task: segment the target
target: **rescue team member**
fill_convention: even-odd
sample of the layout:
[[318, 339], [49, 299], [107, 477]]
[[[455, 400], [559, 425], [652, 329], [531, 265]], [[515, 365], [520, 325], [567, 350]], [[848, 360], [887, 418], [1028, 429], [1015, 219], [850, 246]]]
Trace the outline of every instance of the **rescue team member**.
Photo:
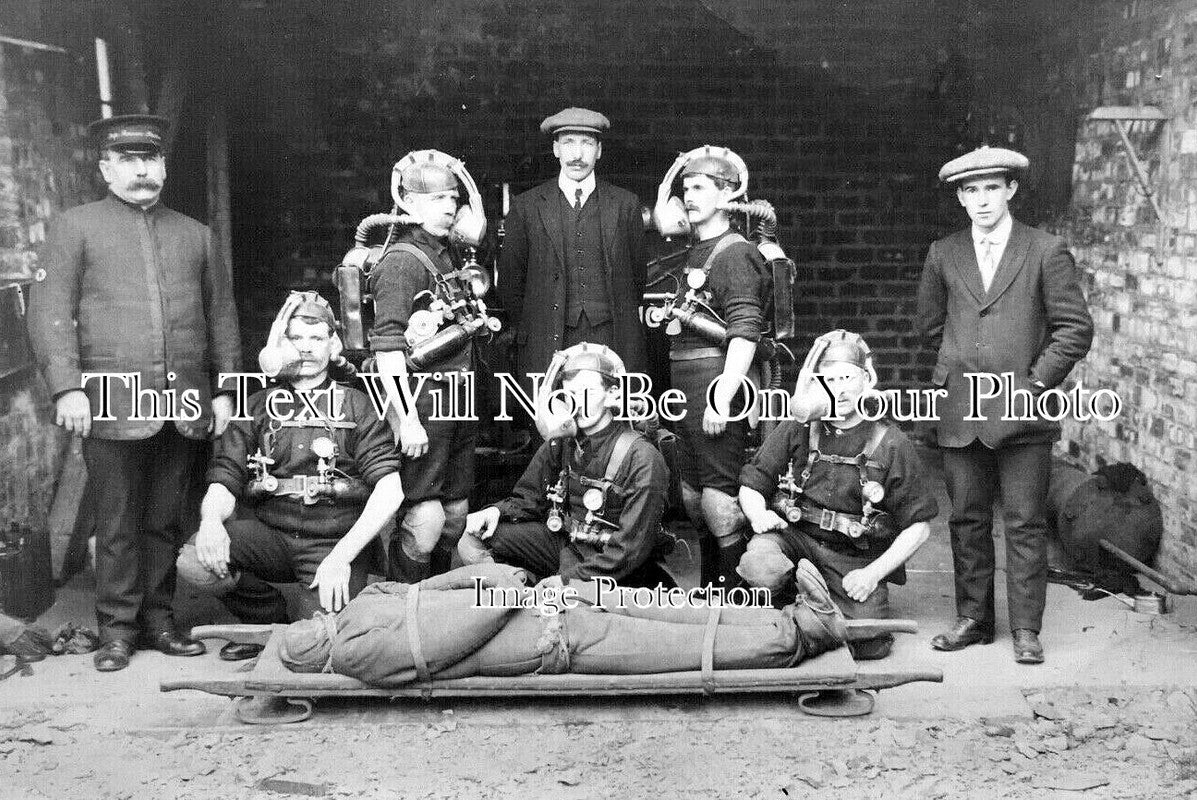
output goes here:
[[[292, 293], [279, 311], [261, 361], [281, 365], [279, 385], [251, 394], [246, 413], [253, 421], [233, 421], [219, 441], [207, 475], [209, 486], [202, 502], [200, 527], [178, 557], [178, 571], [201, 591], [216, 595], [240, 621], [258, 624], [285, 623], [289, 620], [284, 596], [272, 583], [298, 582], [308, 588], [306, 616], [318, 608], [336, 612], [366, 585], [368, 560], [364, 551], [396, 512], [403, 498], [398, 457], [389, 425], [378, 416], [364, 392], [334, 383], [328, 376], [329, 361], [341, 350], [334, 317], [327, 303], [313, 292]], [[226, 661], [256, 656], [261, 646], [230, 643], [219, 654]], [[239, 500], [251, 514], [233, 518]]]
[[[818, 339], [808, 361], [835, 397], [835, 419], [785, 420], [771, 433], [741, 473], [740, 503], [754, 531], [738, 570], [750, 585], [767, 587], [777, 594], [788, 584], [793, 564], [808, 558], [827, 580], [832, 597], [848, 619], [890, 617], [888, 583], [905, 584], [904, 564], [930, 535], [930, 522], [939, 513], [936, 500], [920, 477], [922, 471], [913, 445], [899, 429], [887, 423], [864, 421], [859, 410], [859, 399], [875, 387], [876, 379], [866, 343], [856, 334], [839, 329]], [[888, 634], [850, 644], [855, 659], [883, 658], [891, 651], [893, 636]], [[814, 393], [816, 401], [825, 391], [809, 374], [799, 377], [798, 392]]]
[[[701, 584], [730, 586], [736, 579], [735, 569], [744, 550], [746, 521], [737, 500], [740, 470], [744, 463], [749, 427], [748, 420], [728, 421], [728, 417], [741, 409], [735, 403], [743, 377], [755, 373], [753, 366], [772, 294], [771, 278], [760, 251], [731, 228], [729, 212], [721, 207], [735, 195], [747, 172], [738, 156], [722, 148], [706, 148], [706, 154], [690, 158], [681, 168], [686, 213], [693, 241], [685, 263], [687, 281], [695, 271], [703, 273], [700, 294], [705, 304], [726, 322], [726, 341], [716, 344], [685, 325], [670, 339], [671, 385], [686, 394], [686, 413], [678, 428], [682, 498], [694, 525], [704, 524], [710, 535], [703, 540]], [[708, 386], [717, 379], [712, 403], [708, 403]]]
[[414, 582], [447, 568], [465, 522], [474, 473], [474, 451], [477, 435], [477, 422], [428, 419], [434, 410], [434, 391], [442, 394], [441, 416], [449, 416], [450, 394], [457, 394], [457, 408], [467, 408], [465, 373], [474, 370], [473, 345], [468, 341], [419, 369], [408, 364], [413, 345], [421, 340], [415, 315], [428, 309], [430, 303], [454, 303], [450, 288], [444, 277], [457, 270], [448, 239], [458, 214], [459, 184], [452, 160], [437, 151], [416, 151], [396, 164], [393, 185], [396, 202], [405, 213], [421, 222], [405, 229], [371, 272], [368, 288], [374, 297], [375, 318], [369, 339], [379, 373], [404, 381], [415, 391], [417, 380], [407, 380], [411, 372], [425, 373], [428, 377], [415, 402], [415, 414], [390, 416], [402, 453], [401, 473], [405, 496], [399, 528], [388, 549], [388, 577]]
[[626, 586], [675, 585], [656, 560], [667, 552], [671, 543], [660, 525], [670, 477], [662, 455], [646, 437], [613, 418], [620, 403], [619, 378], [626, 370], [617, 355], [602, 345], [582, 343], [556, 355], [546, 375], [542, 398], [557, 388], [556, 380], [573, 401], [573, 409], [554, 410], [546, 400], [538, 412], [538, 428], [544, 440], [508, 499], [469, 515], [459, 551], [466, 564], [495, 560], [520, 567], [541, 578], [557, 575], [566, 580], [584, 580], [605, 575]]
[[634, 194], [597, 179], [594, 170], [602, 154], [602, 137], [611, 125], [604, 115], [583, 108], [568, 108], [543, 120], [540, 131], [553, 137], [552, 152], [561, 165], [558, 176], [515, 197], [504, 224], [505, 236], [500, 256], [498, 290], [516, 334], [518, 370], [523, 373], [538, 371], [550, 362], [553, 353], [583, 341], [607, 345], [619, 353], [630, 372], [645, 371], [645, 336], [638, 314], [645, 282], [644, 229], [640, 203]]
[[[577, 587], [578, 599], [553, 615], [536, 608], [485, 600], [488, 589], [505, 596], [525, 590], [518, 568], [495, 564], [469, 565], [414, 585], [389, 582], [372, 584], [337, 615], [295, 622], [284, 633], [278, 653], [283, 664], [296, 673], [337, 672], [376, 686], [399, 686], [432, 679], [540, 674], [644, 674], [703, 670], [705, 648], [710, 646], [714, 669], [788, 668], [842, 645], [849, 633], [819, 574], [807, 561], [794, 570], [798, 600], [783, 609], [724, 607], [708, 645], [703, 634], [712, 619], [708, 609], [699, 607], [640, 606], [633, 603], [591, 606], [599, 597], [592, 582]], [[560, 585], [537, 588], [541, 597], [562, 592]]]
[[[29, 333], [37, 361], [55, 401], [55, 422], [82, 437], [96, 537], [96, 613], [102, 645], [93, 658], [98, 671], [122, 670], [139, 644], [178, 657], [205, 653], [203, 645], [176, 632], [171, 607], [175, 584], [175, 558], [185, 534], [187, 504], [198, 495], [208, 437], [222, 434], [234, 409], [230, 397], [214, 394], [219, 373], [239, 371], [240, 345], [229, 265], [213, 261], [207, 227], [159, 202], [167, 173], [162, 148], [167, 128], [166, 119], [130, 114], [97, 121], [89, 127], [100, 151], [99, 169], [110, 191], [104, 199], [65, 211], [52, 223], [39, 260], [39, 277], [29, 288]], [[81, 389], [81, 372], [134, 374], [137, 385], [113, 379], [111, 419], [99, 419], [101, 382], [93, 378]], [[177, 403], [187, 393], [199, 406], [190, 410]], [[145, 400], [133, 406], [137, 388]]]
[[995, 496], [1001, 497], [1006, 540], [1008, 609], [1016, 662], [1041, 663], [1044, 657], [1039, 635], [1045, 603], [1047, 578], [1046, 509], [1052, 443], [1060, 437], [1060, 424], [1035, 415], [1030, 421], [1003, 419], [1003, 397], [980, 401], [980, 421], [969, 421], [971, 392], [963, 373], [1014, 373], [1014, 387], [1038, 395], [1061, 384], [1091, 346], [1093, 327], [1073, 260], [1062, 239], [1019, 223], [1010, 215], [1008, 205], [1018, 188], [1017, 173], [1029, 166], [1026, 156], [1006, 149], [983, 147], [944, 164], [939, 179], [956, 187], [958, 199], [972, 221], [972, 227], [932, 243], [927, 256], [918, 295], [917, 325], [938, 355], [932, 382], [948, 391], [939, 406], [938, 443], [943, 453], [945, 478], [952, 507], [949, 521], [955, 573], [957, 620], [952, 629], [932, 639], [934, 649], [957, 650], [977, 642], [992, 643], [995, 629], [992, 506]]

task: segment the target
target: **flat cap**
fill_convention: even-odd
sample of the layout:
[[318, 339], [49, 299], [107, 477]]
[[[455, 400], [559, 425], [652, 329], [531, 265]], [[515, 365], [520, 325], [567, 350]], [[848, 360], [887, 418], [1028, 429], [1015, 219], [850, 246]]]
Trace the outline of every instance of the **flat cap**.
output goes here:
[[165, 136], [170, 124], [167, 119], [153, 115], [139, 114], [131, 114], [96, 120], [88, 125], [89, 132], [99, 149], [117, 148], [124, 149], [161, 150], [165, 141]]
[[1004, 148], [983, 146], [943, 164], [939, 172], [939, 180], [950, 183], [980, 175], [998, 172], [1008, 172], [1025, 170], [1029, 165], [1029, 160], [1023, 154]]
[[576, 131], [600, 136], [610, 128], [610, 122], [607, 117], [600, 113], [582, 108], [570, 107], [544, 119], [540, 126], [541, 133], [553, 135], [567, 131]]

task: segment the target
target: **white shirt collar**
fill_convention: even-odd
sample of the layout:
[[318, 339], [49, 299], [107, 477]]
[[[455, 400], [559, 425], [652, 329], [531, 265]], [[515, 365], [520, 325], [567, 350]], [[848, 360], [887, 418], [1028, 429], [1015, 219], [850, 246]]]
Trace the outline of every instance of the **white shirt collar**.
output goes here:
[[999, 246], [1004, 247], [1008, 241], [1012, 230], [1013, 219], [1011, 214], [1007, 213], [1004, 218], [993, 230], [988, 233], [981, 232], [974, 224], [972, 227], [972, 237], [975, 245], [979, 245], [983, 240], [987, 240]]
[[576, 192], [578, 188], [582, 188], [582, 202], [584, 204], [596, 187], [596, 180], [595, 173], [592, 171], [586, 178], [581, 181], [575, 181], [563, 174], [559, 174], [558, 183], [560, 189], [570, 204], [574, 204], [576, 197]]

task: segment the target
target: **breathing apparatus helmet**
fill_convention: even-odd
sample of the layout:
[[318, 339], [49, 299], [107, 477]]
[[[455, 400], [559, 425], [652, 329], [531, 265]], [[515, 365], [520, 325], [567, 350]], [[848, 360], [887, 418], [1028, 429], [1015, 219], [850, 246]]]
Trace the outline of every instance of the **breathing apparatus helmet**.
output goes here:
[[615, 351], [605, 345], [582, 342], [563, 351], [555, 352], [539, 391], [537, 398], [535, 422], [540, 435], [546, 440], [577, 435], [578, 431], [575, 415], [578, 410], [570, 400], [561, 397], [559, 391], [565, 378], [586, 370], [594, 371], [612, 381], [618, 381], [627, 371], [622, 360]]
[[748, 185], [748, 169], [743, 159], [728, 148], [706, 145], [679, 155], [664, 177], [658, 188], [657, 199], [652, 215], [653, 222], [661, 236], [667, 237], [686, 234], [690, 232], [690, 225], [683, 200], [671, 194], [674, 180], [680, 175], [704, 175], [733, 184], [735, 188], [727, 203], [746, 195]]
[[301, 359], [299, 352], [284, 334], [291, 320], [297, 318], [310, 323], [323, 322], [328, 326], [332, 341], [330, 356], [330, 364], [340, 363], [343, 345], [338, 329], [338, 324], [330, 304], [315, 291], [298, 292], [293, 290], [276, 315], [266, 344], [259, 353], [258, 360], [261, 371], [268, 377], [287, 377], [295, 370]]
[[471, 247], [479, 247], [485, 234], [487, 222], [481, 196], [476, 184], [465, 167], [463, 162], [437, 150], [420, 150], [410, 152], [393, 166], [391, 182], [391, 194], [395, 205], [411, 215], [412, 211], [403, 201], [404, 193], [431, 193], [456, 190], [459, 183], [467, 195], [468, 203], [459, 208], [449, 234], [450, 242]]
[[849, 363], [866, 372], [867, 393], [874, 392], [878, 380], [870, 350], [867, 344], [859, 334], [842, 329], [836, 329], [817, 338], [808, 353], [799, 374], [790, 406], [792, 416], [798, 421], [803, 423], [830, 416], [833, 410], [826, 392], [814, 376], [821, 367], [834, 363]]

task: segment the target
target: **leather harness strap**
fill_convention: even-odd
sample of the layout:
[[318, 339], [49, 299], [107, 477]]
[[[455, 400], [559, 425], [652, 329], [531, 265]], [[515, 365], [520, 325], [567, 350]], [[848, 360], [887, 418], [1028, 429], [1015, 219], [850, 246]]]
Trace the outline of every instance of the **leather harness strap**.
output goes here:
[[716, 602], [710, 608], [704, 631], [701, 658], [701, 678], [704, 694], [713, 694], [716, 687], [714, 672], [714, 646], [722, 607], [720, 603]]
[[608, 461], [604, 477], [604, 481], [613, 482], [637, 438], [637, 434], [632, 430], [626, 429], [620, 432], [617, 440], [614, 445]]
[[[418, 678], [421, 683], [431, 684], [431, 674], [423, 654], [419, 631], [418, 607], [420, 587], [418, 583], [409, 586], [406, 601], [405, 627], [409, 646]], [[431, 685], [424, 687], [430, 695]]]

